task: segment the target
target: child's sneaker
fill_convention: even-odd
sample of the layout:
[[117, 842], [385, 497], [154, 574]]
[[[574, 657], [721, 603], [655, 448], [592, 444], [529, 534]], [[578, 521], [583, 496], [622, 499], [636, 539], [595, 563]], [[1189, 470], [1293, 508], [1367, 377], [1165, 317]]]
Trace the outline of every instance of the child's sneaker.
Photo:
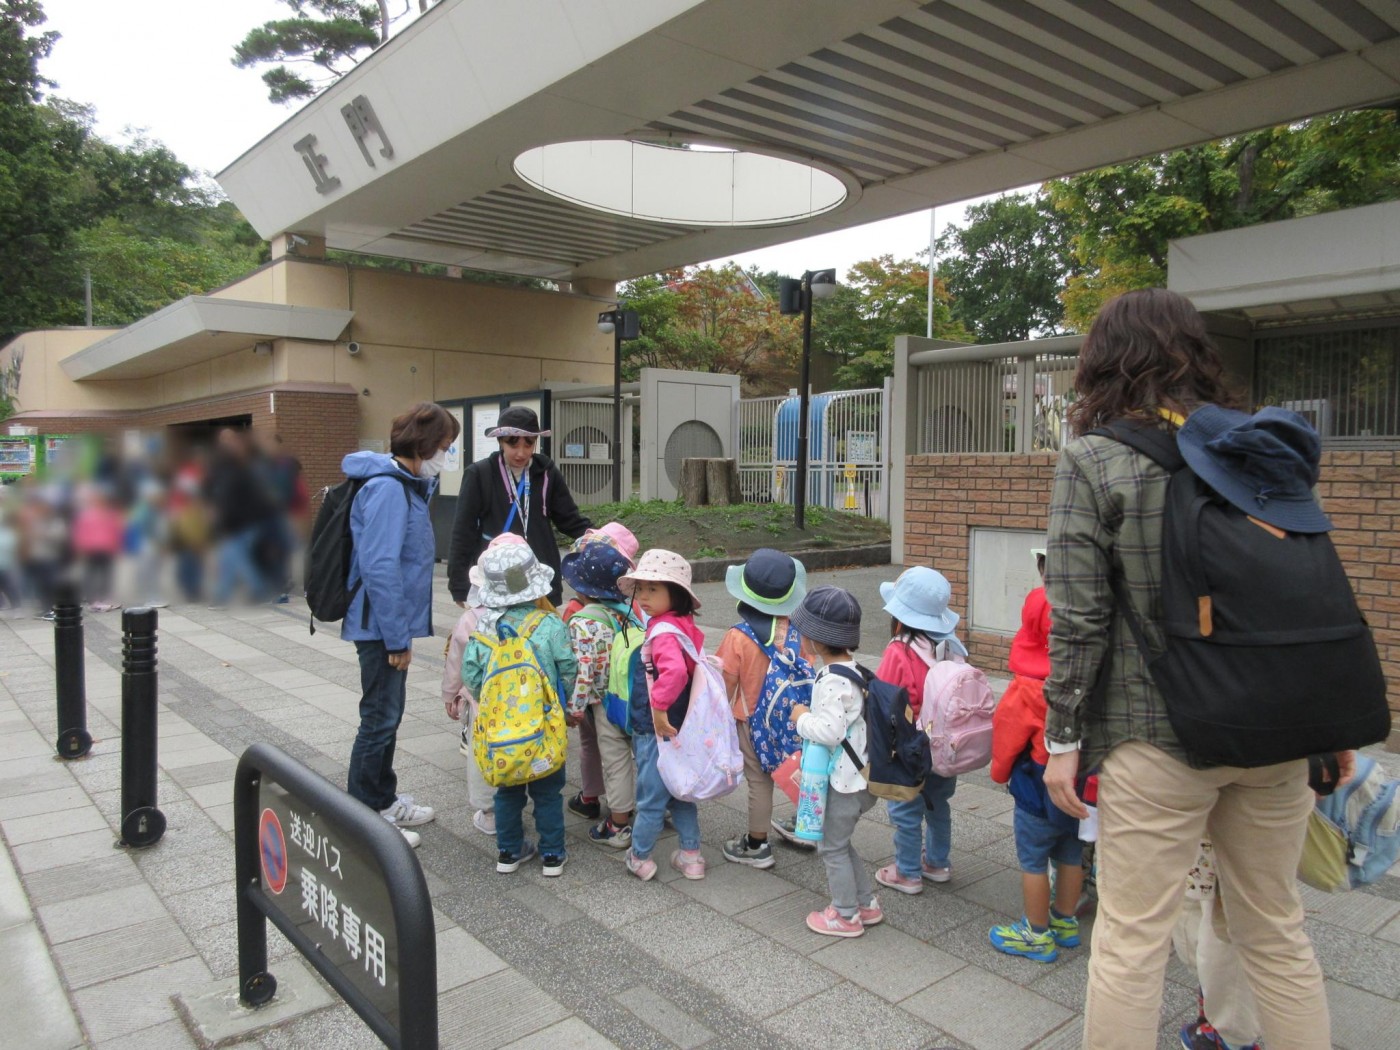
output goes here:
[[[1225, 1044], [1213, 1027], [1204, 1021], [1199, 1021], [1183, 1027], [1180, 1031], [1180, 1039], [1183, 1050], [1224, 1050]], [[1256, 1042], [1239, 1048], [1239, 1050], [1260, 1050]]]
[[760, 869], [767, 869], [773, 867], [775, 862], [770, 844], [765, 840], [756, 844], [745, 834], [735, 839], [726, 841], [721, 852], [726, 860]]
[[497, 872], [507, 874], [516, 872], [523, 862], [533, 857], [537, 851], [535, 844], [527, 840], [523, 845], [519, 853], [511, 853], [502, 849], [498, 854], [498, 859], [496, 867]]
[[1073, 948], [1078, 947], [1081, 943], [1079, 922], [1077, 917], [1072, 916], [1066, 917], [1057, 916], [1052, 910], [1050, 920], [1050, 932], [1058, 947]]
[[606, 819], [589, 829], [588, 833], [591, 840], [597, 844], [617, 849], [631, 848], [632, 830], [631, 825], [615, 826], [610, 819]]
[[848, 918], [841, 916], [834, 906], [828, 905], [826, 909], [809, 913], [805, 923], [812, 931], [823, 935], [847, 938], [860, 937], [866, 929], [859, 919], [859, 915]]
[[689, 850], [677, 849], [672, 854], [670, 861], [671, 867], [680, 872], [687, 880], [699, 880], [705, 878], [706, 862], [699, 850]]
[[863, 927], [878, 925], [883, 921], [884, 915], [877, 898], [872, 898], [870, 905], [858, 908], [857, 918]]
[[567, 859], [566, 853], [548, 853], [542, 855], [542, 874], [546, 877], [556, 877], [561, 875]]
[[923, 892], [923, 880], [906, 878], [899, 873], [896, 865], [890, 864], [877, 870], [875, 877], [876, 882], [882, 885], [908, 895], [916, 895]]
[[1027, 919], [1023, 918], [1017, 923], [994, 926], [988, 935], [992, 946], [1003, 953], [1020, 956], [1042, 962], [1054, 961], [1058, 954], [1055, 940], [1049, 930], [1037, 932], [1032, 929]]
[[459, 753], [468, 758], [475, 760], [472, 733], [472, 728], [470, 724], [465, 724], [461, 727], [460, 734]]
[[600, 802], [596, 799], [589, 801], [579, 792], [568, 800], [567, 807], [570, 811], [589, 820], [595, 821], [599, 819], [601, 814]]
[[812, 851], [816, 849], [817, 844], [797, 837], [795, 831], [795, 818], [780, 820], [773, 818], [770, 822], [771, 827], [787, 842], [794, 847], [805, 850]]
[[476, 810], [472, 818], [473, 826], [482, 834], [494, 837], [496, 833], [496, 824], [494, 812], [483, 810]]
[[639, 858], [629, 849], [625, 856], [625, 862], [629, 871], [635, 875], [642, 881], [649, 881], [655, 876], [657, 869], [655, 862], [650, 858], [644, 859]]
[[399, 828], [401, 834], [411, 847], [417, 849], [421, 844], [421, 837], [418, 833], [406, 828]]
[[417, 805], [411, 795], [399, 794], [392, 805], [379, 812], [385, 819], [399, 827], [414, 827], [434, 820], [435, 813], [432, 807]]

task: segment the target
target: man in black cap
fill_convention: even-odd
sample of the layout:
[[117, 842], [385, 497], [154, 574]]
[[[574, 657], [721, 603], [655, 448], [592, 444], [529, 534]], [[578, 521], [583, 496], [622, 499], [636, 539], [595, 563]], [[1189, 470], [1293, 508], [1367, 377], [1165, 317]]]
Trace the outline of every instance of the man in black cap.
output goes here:
[[561, 603], [560, 553], [554, 529], [575, 540], [593, 525], [578, 509], [563, 475], [549, 457], [537, 451], [539, 439], [551, 433], [540, 428], [536, 412], [524, 406], [513, 406], [501, 412], [496, 425], [486, 431], [485, 436], [498, 438], [500, 450], [472, 464], [463, 475], [448, 558], [448, 583], [452, 599], [462, 607], [470, 588], [468, 573], [492, 538], [507, 531], [522, 535], [540, 561], [554, 569], [554, 583], [549, 598], [557, 606]]

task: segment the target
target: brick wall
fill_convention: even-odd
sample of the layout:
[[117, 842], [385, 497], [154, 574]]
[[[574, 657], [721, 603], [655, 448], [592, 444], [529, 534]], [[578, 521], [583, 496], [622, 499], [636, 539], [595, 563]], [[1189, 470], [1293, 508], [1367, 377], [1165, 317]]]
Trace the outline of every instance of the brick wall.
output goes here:
[[[970, 530], [974, 527], [1045, 530], [1056, 456], [1046, 454], [1018, 456], [986, 455], [920, 455], [907, 458], [905, 565], [928, 564], [945, 574], [953, 588], [953, 608], [965, 614], [968, 609]], [[1336, 528], [1332, 535], [1355, 588], [1360, 606], [1372, 627], [1391, 688], [1391, 708], [1400, 714], [1400, 453], [1388, 451], [1330, 452], [1324, 454], [1319, 494]], [[1011, 637], [988, 632], [969, 632], [966, 638], [973, 661], [987, 668], [1005, 669]], [[1400, 732], [1393, 730], [1389, 748], [1400, 751]]]

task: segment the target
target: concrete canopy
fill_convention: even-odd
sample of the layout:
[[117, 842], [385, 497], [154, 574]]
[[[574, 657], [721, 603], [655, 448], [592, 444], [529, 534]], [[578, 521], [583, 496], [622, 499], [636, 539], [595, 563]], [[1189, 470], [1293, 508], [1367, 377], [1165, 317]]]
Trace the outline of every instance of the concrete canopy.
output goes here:
[[[1400, 2], [1393, 0], [649, 0], [443, 0], [219, 174], [218, 180], [263, 236], [297, 232], [348, 250], [559, 279], [617, 280], [876, 220], [1336, 109], [1386, 102], [1400, 96]], [[543, 191], [516, 174], [516, 158], [538, 147], [610, 139], [676, 146], [724, 147], [806, 163], [846, 184], [845, 202], [805, 220], [787, 216], [772, 225], [693, 225], [655, 220], [655, 208], [594, 210]], [[636, 183], [631, 196], [654, 198], [659, 189]], [[665, 190], [682, 197], [692, 189], [678, 180]]]

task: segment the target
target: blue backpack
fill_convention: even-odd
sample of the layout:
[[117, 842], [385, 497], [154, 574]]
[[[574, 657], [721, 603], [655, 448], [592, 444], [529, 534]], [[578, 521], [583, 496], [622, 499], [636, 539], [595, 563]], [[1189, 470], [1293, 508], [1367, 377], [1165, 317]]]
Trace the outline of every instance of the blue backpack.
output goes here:
[[865, 778], [871, 795], [893, 801], [910, 801], [919, 796], [926, 778], [932, 774], [932, 759], [927, 736], [919, 726], [906, 689], [878, 679], [865, 668], [836, 664], [828, 669], [850, 681], [862, 690], [864, 698], [863, 715], [866, 725], [868, 761], [863, 766], [848, 738], [842, 741], [843, 749]]
[[1400, 779], [1386, 777], [1385, 772], [1375, 760], [1359, 753], [1356, 757], [1356, 773], [1350, 782], [1317, 802], [1311, 817], [1299, 874], [1304, 881], [1320, 889], [1336, 892], [1375, 882], [1400, 858]]
[[769, 661], [768, 670], [748, 721], [753, 748], [763, 771], [771, 774], [792, 754], [802, 750], [803, 742], [790, 718], [794, 704], [810, 705], [814, 673], [811, 663], [800, 656], [800, 639], [796, 630], [789, 624], [784, 648], [780, 650], [763, 642], [745, 621], [735, 627], [761, 648]]

